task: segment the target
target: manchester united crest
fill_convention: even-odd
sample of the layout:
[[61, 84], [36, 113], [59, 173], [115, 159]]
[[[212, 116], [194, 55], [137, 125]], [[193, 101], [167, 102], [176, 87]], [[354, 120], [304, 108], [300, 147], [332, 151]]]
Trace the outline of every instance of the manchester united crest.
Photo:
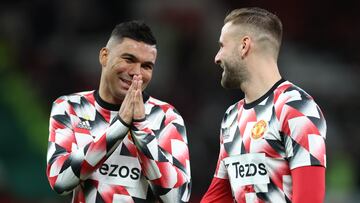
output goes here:
[[267, 126], [267, 122], [263, 120], [261, 120], [257, 122], [254, 126], [251, 131], [251, 136], [253, 139], [257, 139], [261, 138], [264, 134], [266, 130]]

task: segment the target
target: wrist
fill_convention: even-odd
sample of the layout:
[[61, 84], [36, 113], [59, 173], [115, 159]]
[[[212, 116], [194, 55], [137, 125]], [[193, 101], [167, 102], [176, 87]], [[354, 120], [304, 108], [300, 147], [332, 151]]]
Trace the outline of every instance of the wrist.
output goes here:
[[134, 122], [142, 122], [146, 120], [146, 118], [144, 117], [142, 118], [135, 118], [131, 121]]
[[131, 121], [129, 122], [128, 120], [128, 122], [123, 119], [122, 119], [120, 115], [118, 115], [118, 120], [125, 126], [129, 128], [131, 127]]

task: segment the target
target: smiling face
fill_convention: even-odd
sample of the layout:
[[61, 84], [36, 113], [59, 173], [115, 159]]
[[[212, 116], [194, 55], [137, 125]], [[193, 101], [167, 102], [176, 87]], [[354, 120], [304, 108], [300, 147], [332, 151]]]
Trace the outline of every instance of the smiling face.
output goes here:
[[243, 81], [245, 81], [248, 76], [248, 71], [246, 67], [245, 61], [241, 58], [241, 48], [242, 44], [238, 34], [236, 34], [234, 26], [229, 22], [224, 25], [222, 29], [219, 41], [220, 48], [218, 52], [215, 57], [215, 63], [219, 65], [223, 70], [222, 78], [221, 83], [224, 88], [229, 88], [231, 89], [236, 88], [240, 88]]
[[99, 92], [102, 99], [110, 103], [116, 104], [120, 104], [124, 98], [131, 84], [132, 79], [134, 75], [141, 75], [143, 80], [142, 89], [143, 90], [147, 87], [152, 77], [152, 73], [156, 58], [157, 52], [155, 45], [151, 45], [128, 38], [123, 38], [121, 42], [114, 40], [110, 41], [107, 47], [102, 49], [99, 56], [102, 67], [102, 72]]

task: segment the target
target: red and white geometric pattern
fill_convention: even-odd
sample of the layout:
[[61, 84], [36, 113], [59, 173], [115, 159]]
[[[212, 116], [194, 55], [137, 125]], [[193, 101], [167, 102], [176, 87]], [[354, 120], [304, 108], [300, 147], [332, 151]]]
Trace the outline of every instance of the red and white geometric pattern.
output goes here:
[[128, 126], [118, 117], [118, 111], [120, 106], [108, 104], [100, 98], [97, 91], [88, 91], [60, 97], [53, 104], [50, 120], [48, 153], [47, 158], [47, 175], [51, 186], [58, 194], [67, 194], [73, 191], [73, 202], [156, 202], [156, 198], [164, 202], [188, 202], [191, 190], [190, 166], [186, 132], [183, 119], [177, 111], [170, 105], [144, 94], [144, 98], [146, 118], [141, 121], [133, 122], [133, 126]]
[[[318, 106], [311, 97], [304, 91], [290, 82], [283, 80], [279, 80], [263, 97], [249, 104], [245, 104], [244, 99], [229, 107], [226, 112], [221, 125], [220, 140], [220, 153], [215, 173], [215, 177], [225, 179], [229, 179], [231, 184], [233, 197], [236, 202], [291, 202], [292, 196], [292, 180], [290, 170], [303, 166], [322, 166], [326, 167], [326, 154], [325, 149], [326, 123], [323, 114]], [[255, 158], [247, 163], [234, 161], [229, 164], [225, 164], [229, 157], [233, 159], [244, 160], [244, 154], [252, 154]], [[269, 177], [269, 184], [258, 184], [265, 176]], [[256, 158], [264, 154], [267, 160], [261, 163]], [[235, 174], [229, 174], [229, 167], [236, 167]], [[242, 185], [240, 182], [245, 180], [254, 183], [252, 184]]]

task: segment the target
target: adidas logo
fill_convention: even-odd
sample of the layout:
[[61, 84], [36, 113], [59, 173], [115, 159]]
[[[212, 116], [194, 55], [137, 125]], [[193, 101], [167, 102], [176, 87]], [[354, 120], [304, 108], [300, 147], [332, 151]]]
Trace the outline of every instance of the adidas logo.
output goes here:
[[77, 127], [80, 128], [84, 129], [91, 130], [91, 127], [89, 121], [85, 120], [86, 121], [82, 121], [78, 123]]

